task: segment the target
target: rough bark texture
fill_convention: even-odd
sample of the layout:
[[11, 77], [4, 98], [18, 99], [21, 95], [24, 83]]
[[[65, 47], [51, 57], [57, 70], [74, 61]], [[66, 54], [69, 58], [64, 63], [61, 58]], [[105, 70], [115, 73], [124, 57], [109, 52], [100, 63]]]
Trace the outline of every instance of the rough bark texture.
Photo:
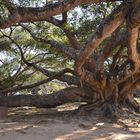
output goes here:
[[111, 35], [113, 31], [114, 31], [124, 22], [126, 14], [128, 10], [126, 9], [129, 9], [125, 6], [123, 5], [119, 7], [100, 25], [96, 32], [91, 35], [87, 40], [86, 44], [79, 55], [78, 61], [76, 63], [76, 71], [78, 75], [81, 75], [81, 69], [83, 65], [84, 64], [86, 59], [88, 59], [90, 55], [94, 52], [97, 47], [98, 46], [100, 45], [102, 41]]
[[88, 96], [86, 95], [84, 90], [79, 88], [74, 87], [70, 87], [72, 88], [69, 88], [59, 91], [55, 93], [42, 96], [36, 95], [23, 95], [7, 96], [0, 97], [0, 106], [16, 107], [27, 106], [33, 107], [46, 108], [50, 108], [54, 107], [67, 103], [76, 102], [80, 102], [85, 100], [86, 102], [86, 99], [82, 98]]
[[[6, 20], [0, 23], [0, 29], [7, 28], [17, 23], [21, 22], [25, 22], [42, 21], [47, 21], [45, 20], [51, 17], [65, 12], [69, 10], [78, 6], [79, 5], [86, 4], [97, 3], [101, 1], [99, 0], [73, 0], [75, 1], [67, 0], [63, 0], [61, 3], [61, 1], [54, 4], [51, 4], [47, 5], [44, 7], [35, 8], [31, 7], [14, 7], [12, 4], [11, 5], [9, 0], [6, 0], [9, 2], [0, 2], [5, 5], [6, 5], [7, 9], [11, 11], [13, 15], [12, 15]], [[111, 2], [116, 0], [102, 0], [105, 2]], [[6, 4], [7, 3], [9, 4]], [[11, 10], [12, 9], [14, 10]]]

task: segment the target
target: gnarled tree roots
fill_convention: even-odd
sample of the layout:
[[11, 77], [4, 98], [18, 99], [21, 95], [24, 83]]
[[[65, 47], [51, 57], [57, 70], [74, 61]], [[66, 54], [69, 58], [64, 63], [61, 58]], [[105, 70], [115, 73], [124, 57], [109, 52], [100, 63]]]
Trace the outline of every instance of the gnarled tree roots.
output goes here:
[[136, 102], [138, 101], [134, 100], [132, 101], [127, 99], [122, 102], [113, 103], [112, 101], [105, 101], [104, 103], [98, 102], [98, 103], [96, 102], [92, 104], [88, 104], [80, 106], [79, 109], [80, 113], [82, 111], [88, 112], [86, 113], [91, 112], [97, 112], [97, 114], [100, 114], [108, 118], [113, 118], [111, 117], [115, 118], [114, 117], [116, 118], [119, 117], [123, 114], [125, 114], [125, 110], [127, 112], [129, 111], [133, 113], [133, 112], [140, 113], [140, 105]]

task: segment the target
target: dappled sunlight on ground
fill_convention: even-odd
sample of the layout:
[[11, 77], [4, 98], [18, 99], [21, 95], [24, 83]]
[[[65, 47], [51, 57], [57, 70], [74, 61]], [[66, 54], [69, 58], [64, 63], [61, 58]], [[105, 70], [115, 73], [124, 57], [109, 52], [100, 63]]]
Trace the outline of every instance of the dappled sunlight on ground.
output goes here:
[[47, 122], [41, 123], [34, 120], [36, 124], [30, 123], [32, 124], [30, 124], [26, 122], [18, 122], [8, 123], [4, 122], [0, 124], [0, 140], [24, 140], [22, 139], [31, 140], [89, 140], [107, 140], [111, 139], [116, 140], [120, 139], [121, 140], [139, 140], [140, 138], [140, 137], [139, 133], [133, 133], [127, 130], [126, 130], [118, 125], [114, 125], [107, 123], [102, 124], [104, 125], [89, 124], [91, 123], [87, 121], [67, 123], [60, 120], [55, 120], [55, 122], [51, 123], [51, 120]]
[[[132, 117], [130, 117], [134, 119], [121, 119], [116, 122], [112, 123], [110, 123], [99, 118], [95, 115], [91, 116], [87, 116], [85, 115], [81, 116], [71, 115], [67, 112], [67, 108], [66, 111], [58, 111], [55, 109], [47, 109], [25, 108], [12, 108], [14, 109], [10, 109], [8, 118], [3, 120], [0, 120], [0, 140], [140, 140], [140, 122], [138, 118], [135, 119], [135, 115]], [[59, 106], [58, 110], [65, 110], [63, 106], [63, 109]], [[70, 105], [68, 106], [67, 104], [66, 108], [70, 107]]]

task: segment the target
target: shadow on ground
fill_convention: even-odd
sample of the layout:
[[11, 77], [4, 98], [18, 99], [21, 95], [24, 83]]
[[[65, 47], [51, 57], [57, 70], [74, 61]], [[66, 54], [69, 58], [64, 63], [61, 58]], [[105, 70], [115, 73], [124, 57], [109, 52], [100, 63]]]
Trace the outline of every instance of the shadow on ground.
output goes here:
[[73, 108], [73, 105], [69, 104], [55, 109], [47, 109], [25, 108], [13, 108], [9, 110], [8, 118], [4, 119], [5, 120], [0, 120], [0, 140], [119, 140], [117, 139], [124, 140], [140, 140], [140, 119], [139, 121], [140, 116], [137, 114], [130, 115], [125, 116], [125, 115], [121, 118], [114, 122], [111, 121], [93, 113], [89, 115], [90, 114], [84, 114], [80, 115], [71, 110], [77, 108], [76, 104]]

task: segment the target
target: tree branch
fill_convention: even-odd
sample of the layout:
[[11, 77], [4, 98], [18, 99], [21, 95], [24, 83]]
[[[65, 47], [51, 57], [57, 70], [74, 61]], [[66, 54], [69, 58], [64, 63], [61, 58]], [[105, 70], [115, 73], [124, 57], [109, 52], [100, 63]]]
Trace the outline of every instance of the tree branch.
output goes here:
[[129, 59], [133, 61], [134, 63], [134, 70], [136, 70], [137, 72], [137, 70], [140, 66], [140, 62], [137, 50], [137, 44], [139, 35], [140, 19], [140, 2], [138, 1], [136, 1], [133, 10], [128, 16], [127, 22], [128, 36], [128, 51]]
[[129, 59], [133, 61], [135, 66], [134, 67], [135, 70], [140, 67], [140, 62], [139, 57], [137, 51], [137, 47], [138, 35], [139, 31], [138, 28], [139, 30], [138, 26], [134, 28], [130, 28], [128, 25], [128, 51]]
[[[44, 7], [40, 7], [36, 8], [32, 7], [16, 7], [16, 11], [14, 15], [10, 15], [10, 17], [6, 20], [0, 23], [0, 29], [8, 28], [9, 27], [17, 23], [22, 22], [28, 22], [43, 21], [47, 21], [45, 20], [51, 17], [65, 12], [80, 5], [87, 4], [97, 3], [101, 1], [99, 0], [73, 0], [63, 0], [58, 2], [49, 4]], [[113, 2], [117, 0], [115, 0], [102, 0], [102, 2]], [[14, 20], [11, 19], [15, 18], [14, 19]]]
[[[21, 56], [21, 59], [27, 66], [32, 67], [36, 70], [41, 72], [43, 74], [51, 78], [48, 78], [48, 80], [54, 77], [54, 79], [55, 79], [59, 80], [63, 82], [67, 82], [68, 85], [80, 85], [80, 83], [79, 78], [75, 77], [76, 76], [64, 75], [64, 73], [70, 73], [74, 74], [73, 70], [67, 68], [59, 72], [53, 72], [45, 69], [39, 66], [34, 63], [31, 63], [26, 60], [24, 56], [24, 54], [21, 47], [9, 36], [3, 35], [6, 37], [11, 40], [11, 42], [15, 44], [18, 48], [20, 52]], [[27, 87], [21, 87], [25, 89]], [[36, 84], [34, 85], [33, 83], [33, 86], [36, 86]], [[42, 83], [41, 81], [40, 85]], [[46, 80], [43, 82], [44, 83]], [[29, 87], [30, 89], [30, 86]]]
[[77, 38], [75, 34], [69, 30], [65, 28], [65, 26], [67, 19], [67, 13], [65, 12], [61, 14], [63, 15], [63, 17], [62, 21], [59, 20], [53, 17], [50, 17], [47, 21], [60, 28], [64, 31], [72, 46], [76, 49], [80, 49], [80, 43]]
[[114, 50], [121, 44], [127, 41], [127, 35], [126, 31], [120, 33], [117, 29], [117, 31], [115, 31], [112, 35], [107, 41], [106, 45], [104, 46], [102, 51], [101, 54], [100, 53], [98, 57], [97, 55], [97, 67], [102, 69], [102, 67], [105, 61], [113, 51]]
[[132, 9], [134, 9], [129, 15], [129, 20], [128, 18], [129, 26], [132, 28], [140, 27], [140, 2], [138, 1], [137, 1], [134, 8]]
[[76, 56], [77, 54], [79, 52], [74, 49], [67, 46], [65, 46], [61, 44], [54, 40], [48, 40], [36, 37], [34, 34], [33, 32], [32, 34], [32, 31], [24, 25], [22, 24], [20, 24], [32, 37], [35, 41], [42, 43], [51, 45], [53, 47], [58, 51], [67, 55], [74, 59], [76, 59]]
[[67, 73], [71, 72], [69, 73], [74, 72], [72, 70], [68, 69], [63, 69], [65, 70], [60, 70], [62, 71], [58, 72], [54, 75], [48, 78], [35, 83], [28, 85], [20, 86], [12, 87], [7, 89], [1, 90], [0, 91], [1, 94], [5, 94], [11, 92], [16, 92], [21, 90], [30, 89], [41, 85], [49, 82], [60, 77], [66, 73]]
[[95, 33], [91, 34], [91, 35], [88, 39], [86, 44], [84, 48], [82, 48], [80, 55], [79, 53], [79, 58], [77, 59], [76, 64], [75, 70], [78, 75], [81, 75], [81, 69], [87, 58], [88, 59], [89, 57], [100, 44], [101, 42], [109, 36], [110, 36], [112, 32], [113, 32], [124, 22], [126, 14], [127, 14], [128, 8], [127, 6], [123, 5], [120, 6], [112, 12], [112, 14], [108, 17], [105, 20], [99, 27], [96, 31]]
[[[70, 69], [67, 68], [61, 71], [59, 76], [55, 76], [55, 75], [59, 74], [56, 72], [52, 72], [45, 69], [39, 66], [34, 63], [31, 63], [26, 60], [24, 56], [24, 54], [20, 46], [13, 40], [11, 41], [16, 44], [16, 45], [19, 49], [21, 54], [21, 57], [23, 61], [27, 66], [32, 67], [38, 71], [39, 71], [43, 74], [49, 77], [54, 77], [54, 75], [56, 80], [57, 79], [64, 82], [67, 82], [67, 84], [72, 85], [80, 85], [79, 78], [72, 76], [68, 75], [64, 75], [65, 72], [66, 73], [70, 73], [74, 74], [74, 72]], [[62, 72], [63, 74], [61, 74]]]

